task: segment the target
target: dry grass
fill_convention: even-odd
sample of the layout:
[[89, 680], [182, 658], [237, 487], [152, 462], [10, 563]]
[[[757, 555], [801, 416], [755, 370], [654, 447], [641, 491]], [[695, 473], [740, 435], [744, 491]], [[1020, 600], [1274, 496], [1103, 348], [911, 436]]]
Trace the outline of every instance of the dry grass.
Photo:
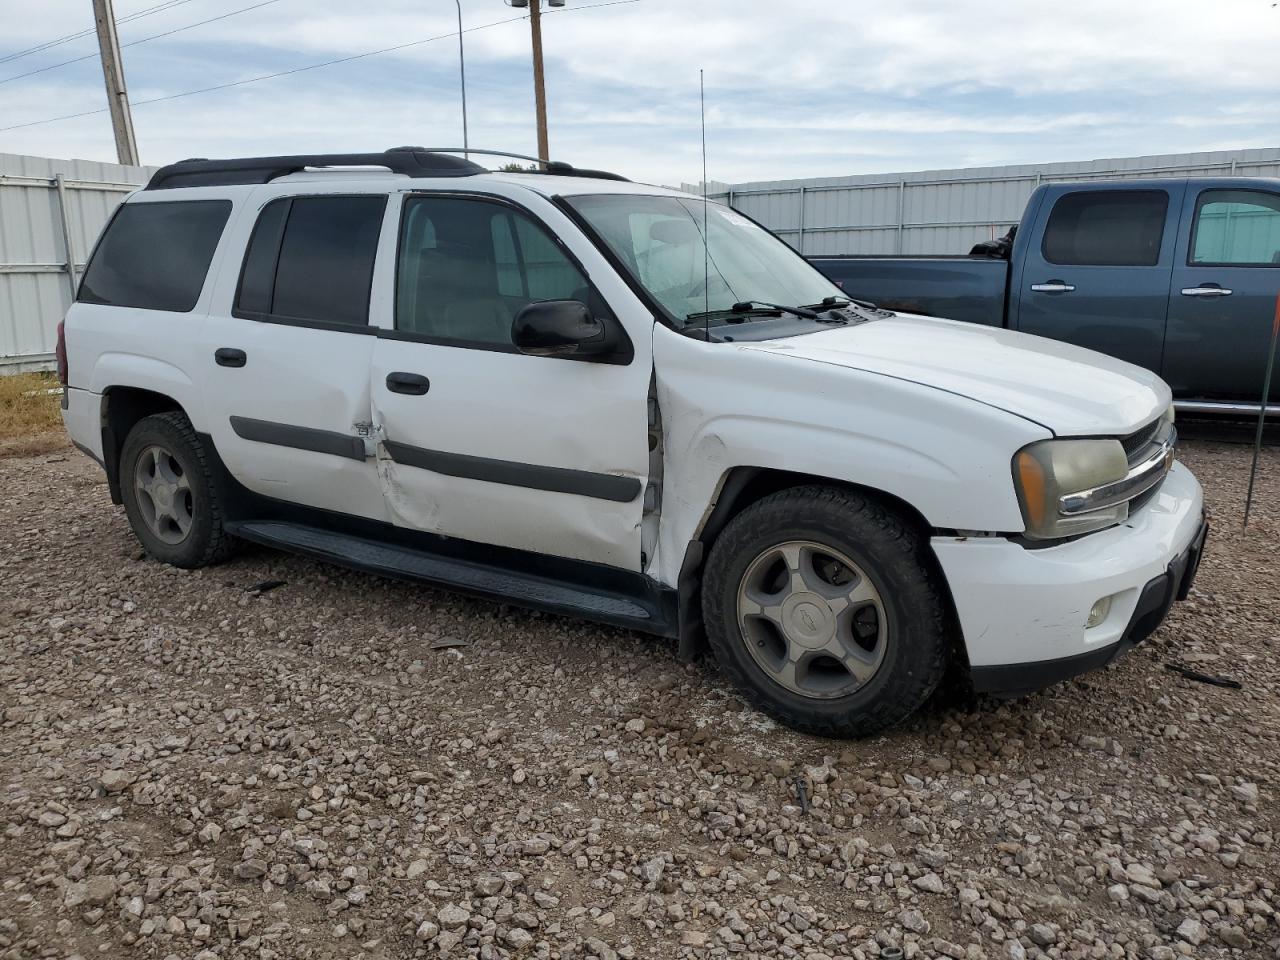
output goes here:
[[60, 434], [60, 417], [58, 383], [52, 375], [32, 373], [0, 376], [0, 455], [36, 455], [65, 444], [65, 439]]

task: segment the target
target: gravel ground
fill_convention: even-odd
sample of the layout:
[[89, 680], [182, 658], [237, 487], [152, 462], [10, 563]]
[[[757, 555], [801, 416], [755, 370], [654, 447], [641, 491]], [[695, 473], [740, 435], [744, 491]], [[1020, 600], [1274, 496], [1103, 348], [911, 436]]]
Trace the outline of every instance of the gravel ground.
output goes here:
[[[743, 708], [710, 664], [680, 665], [666, 642], [465, 599], [261, 550], [201, 573], [170, 569], [143, 558], [96, 465], [68, 448], [0, 466], [0, 957], [600, 957], [839, 957], [1070, 958], [1280, 957], [1280, 804], [1280, 604], [1274, 587], [1280, 502], [1280, 450], [1267, 450], [1252, 529], [1238, 532], [1249, 449], [1197, 440], [1182, 455], [1206, 483], [1215, 526], [1196, 590], [1155, 637], [1111, 669], [1016, 702], [966, 701], [952, 694], [888, 737], [853, 744], [799, 736]], [[1241, 691], [1202, 685], [1164, 671], [1168, 660], [1242, 680]]]

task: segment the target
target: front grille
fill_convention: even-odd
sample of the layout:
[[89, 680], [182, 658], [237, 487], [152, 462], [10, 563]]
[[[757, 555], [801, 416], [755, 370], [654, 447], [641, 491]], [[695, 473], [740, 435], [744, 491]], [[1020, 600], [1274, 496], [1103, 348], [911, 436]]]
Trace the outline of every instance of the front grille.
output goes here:
[[1159, 418], [1128, 436], [1119, 438], [1130, 466], [1142, 462], [1150, 447], [1161, 439], [1163, 433], [1162, 428], [1165, 424], [1164, 418]]

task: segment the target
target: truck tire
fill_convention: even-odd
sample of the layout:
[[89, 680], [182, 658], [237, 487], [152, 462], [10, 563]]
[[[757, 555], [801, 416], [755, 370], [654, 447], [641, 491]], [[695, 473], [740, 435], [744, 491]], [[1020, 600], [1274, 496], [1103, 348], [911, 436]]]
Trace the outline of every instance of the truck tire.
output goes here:
[[951, 619], [941, 576], [923, 536], [900, 514], [858, 493], [822, 485], [784, 490], [754, 503], [729, 522], [710, 550], [703, 582], [703, 615], [711, 647], [723, 670], [753, 705], [795, 729], [826, 736], [863, 738], [900, 723], [920, 707], [944, 678], [949, 658]]
[[236, 541], [225, 531], [221, 490], [203, 446], [185, 414], [175, 411], [148, 416], [138, 421], [126, 436], [119, 462], [120, 491], [132, 530], [148, 554], [160, 561], [182, 568], [198, 568], [222, 561], [232, 553]]

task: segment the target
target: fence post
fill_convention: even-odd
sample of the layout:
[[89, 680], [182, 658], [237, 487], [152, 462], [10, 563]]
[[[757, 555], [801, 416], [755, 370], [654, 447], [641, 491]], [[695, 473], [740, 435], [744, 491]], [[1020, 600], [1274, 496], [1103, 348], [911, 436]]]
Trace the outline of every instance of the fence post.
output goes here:
[[78, 286], [75, 246], [71, 231], [70, 219], [64, 177], [62, 173], [56, 173], [55, 177], [56, 197], [63, 233], [64, 251], [66, 258], [66, 267], [72, 302], [75, 298]]
[[896, 248], [895, 252], [899, 255], [903, 254], [904, 241], [905, 219], [905, 192], [906, 184], [905, 180], [900, 180], [898, 184], [898, 207], [896, 244]]
[[798, 219], [798, 233], [797, 252], [803, 256], [804, 252], [805, 224], [805, 186], [801, 185], [798, 189], [799, 206]]

